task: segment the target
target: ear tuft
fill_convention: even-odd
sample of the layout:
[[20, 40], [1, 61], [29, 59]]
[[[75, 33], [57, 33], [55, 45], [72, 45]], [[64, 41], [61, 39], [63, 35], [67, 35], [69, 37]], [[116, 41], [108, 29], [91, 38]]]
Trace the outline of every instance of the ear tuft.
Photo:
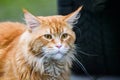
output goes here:
[[34, 16], [25, 9], [23, 9], [25, 19], [26, 23], [29, 28], [34, 29], [36, 27], [40, 26], [40, 23], [35, 16]]
[[72, 25], [76, 24], [78, 20], [80, 17], [80, 12], [82, 8], [82, 6], [80, 7], [75, 11], [72, 13], [67, 15], [65, 19], [66, 22]]

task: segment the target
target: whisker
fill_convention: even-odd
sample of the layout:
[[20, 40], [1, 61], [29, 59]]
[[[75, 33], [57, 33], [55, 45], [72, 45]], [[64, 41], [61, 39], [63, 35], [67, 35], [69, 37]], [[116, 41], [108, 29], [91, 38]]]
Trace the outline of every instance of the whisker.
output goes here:
[[75, 58], [83, 60], [81, 56], [82, 55], [77, 54], [73, 55], [75, 56]]
[[86, 69], [80, 61], [76, 58], [76, 61], [78, 62], [76, 62], [82, 69], [85, 73], [85, 74], [89, 74], [88, 73]]
[[80, 66], [87, 76], [89, 76], [91, 80], [95, 80], [88, 72], [82, 63], [76, 58], [75, 59], [76, 61], [74, 62], [76, 62], [78, 66]]
[[84, 55], [89, 56], [99, 56], [95, 54], [90, 54], [80, 50], [76, 51], [79, 52]]
[[78, 72], [79, 67], [78, 64], [75, 63], [75, 61], [73, 61], [73, 65], [78, 69], [74, 69], [74, 68], [72, 69], [76, 71], [74, 72]]
[[100, 56], [96, 54], [90, 54], [85, 52], [81, 50], [80, 46], [78, 44], [74, 44], [76, 45], [76, 52], [78, 52], [84, 55], [89, 56]]

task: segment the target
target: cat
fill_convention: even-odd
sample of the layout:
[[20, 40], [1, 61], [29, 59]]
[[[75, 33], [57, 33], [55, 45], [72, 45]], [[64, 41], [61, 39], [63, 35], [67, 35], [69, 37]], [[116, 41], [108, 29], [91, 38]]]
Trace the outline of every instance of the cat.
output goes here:
[[75, 47], [74, 43], [76, 39], [75, 32], [72, 30], [74, 26], [73, 26], [77, 21], [79, 17], [79, 13], [83, 7], [79, 7], [77, 10], [72, 13], [65, 16], [60, 15], [48, 16], [35, 16], [26, 10], [25, 9], [23, 10], [26, 24], [25, 24], [18, 22], [1, 22], [0, 25], [0, 80], [70, 80], [70, 73], [71, 75], [70, 69], [72, 66], [72, 60], [74, 60], [76, 51], [75, 52]]

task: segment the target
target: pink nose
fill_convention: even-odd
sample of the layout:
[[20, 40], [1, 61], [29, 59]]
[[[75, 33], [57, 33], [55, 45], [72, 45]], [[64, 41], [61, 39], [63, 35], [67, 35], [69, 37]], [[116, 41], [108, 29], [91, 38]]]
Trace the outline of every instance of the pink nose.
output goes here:
[[55, 47], [60, 48], [62, 47], [62, 45], [58, 45]]

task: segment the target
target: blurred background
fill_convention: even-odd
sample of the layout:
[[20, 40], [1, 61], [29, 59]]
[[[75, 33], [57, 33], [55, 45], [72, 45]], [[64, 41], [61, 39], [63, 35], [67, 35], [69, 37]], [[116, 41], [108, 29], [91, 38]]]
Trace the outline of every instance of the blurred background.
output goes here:
[[22, 10], [24, 8], [28, 10], [28, 11], [34, 15], [39, 16], [37, 15], [45, 16], [49, 15], [53, 15], [57, 14], [57, 7], [56, 0], [1, 0], [0, 3], [0, 21], [20, 21], [20, 22], [24, 21], [23, 18], [24, 18]]

